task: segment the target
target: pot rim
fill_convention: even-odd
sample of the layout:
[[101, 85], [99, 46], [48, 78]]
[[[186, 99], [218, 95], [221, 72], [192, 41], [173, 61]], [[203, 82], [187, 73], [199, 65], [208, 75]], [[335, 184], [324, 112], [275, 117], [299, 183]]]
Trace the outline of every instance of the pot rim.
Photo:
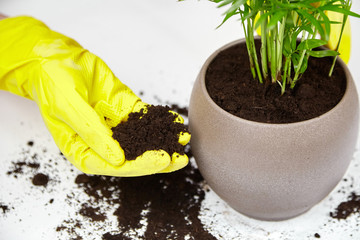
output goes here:
[[347, 66], [341, 58], [337, 58], [337, 61], [344, 70], [346, 78], [346, 88], [343, 96], [339, 102], [330, 110], [316, 117], [306, 120], [297, 122], [285, 123], [272, 123], [258, 122], [250, 120], [245, 119], [234, 115], [228, 112], [216, 104], [210, 96], [207, 90], [205, 82], [206, 71], [207, 71], [209, 65], [218, 54], [224, 50], [234, 45], [245, 42], [244, 38], [238, 39], [226, 44], [219, 48], [208, 57], [205, 62], [200, 71], [199, 76], [201, 79], [200, 84], [201, 90], [205, 93], [205, 97], [214, 109], [223, 113], [226, 117], [238, 122], [245, 124], [264, 127], [265, 126], [279, 128], [300, 126], [303, 125], [314, 124], [327, 118], [334, 114], [344, 103], [345, 99], [348, 98], [350, 86], [353, 85], [354, 88], [356, 88], [355, 84], [352, 83], [353, 79], [350, 71]]

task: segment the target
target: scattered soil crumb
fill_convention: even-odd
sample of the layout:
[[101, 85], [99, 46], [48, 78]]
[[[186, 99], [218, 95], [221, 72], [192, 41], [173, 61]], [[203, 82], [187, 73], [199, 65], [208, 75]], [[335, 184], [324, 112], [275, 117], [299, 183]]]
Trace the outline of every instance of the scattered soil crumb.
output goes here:
[[332, 218], [340, 220], [341, 219], [345, 219], [351, 215], [356, 213], [360, 213], [360, 195], [358, 195], [354, 192], [352, 192], [348, 198], [348, 200], [341, 203], [338, 206], [335, 210], [334, 212], [330, 212], [330, 215]]
[[48, 175], [46, 175], [42, 173], [38, 173], [33, 177], [32, 181], [33, 185], [38, 186], [47, 186], [49, 179]]

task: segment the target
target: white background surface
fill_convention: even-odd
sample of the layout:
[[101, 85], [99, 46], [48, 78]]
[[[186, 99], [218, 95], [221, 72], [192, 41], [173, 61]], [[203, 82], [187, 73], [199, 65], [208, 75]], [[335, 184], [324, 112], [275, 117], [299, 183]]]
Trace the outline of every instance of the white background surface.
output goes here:
[[[20, 15], [31, 15], [43, 21], [51, 28], [75, 39], [84, 47], [101, 57], [121, 80], [137, 93], [144, 92], [143, 101], [154, 104], [177, 103], [181, 106], [188, 106], [192, 85], [204, 61], [217, 48], [233, 40], [243, 37], [239, 21], [232, 20], [215, 31], [216, 26], [221, 22], [224, 9], [216, 9], [215, 4], [202, 0], [188, 0], [180, 3], [175, 0], [139, 0], [135, 1], [113, 0], [102, 1], [98, 0], [0, 0], [0, 12], [13, 16]], [[4, 216], [0, 216], [0, 240], [41, 239], [68, 239], [56, 233], [55, 229], [63, 219], [71, 216], [75, 210], [62, 204], [78, 171], [65, 161], [59, 161], [59, 152], [43, 123], [35, 103], [0, 90], [0, 201], [17, 207]], [[323, 201], [305, 214], [292, 220], [274, 223], [253, 220], [236, 213], [212, 192], [208, 192], [202, 207], [211, 209], [202, 213], [202, 221], [212, 233], [220, 239], [314, 239], [314, 233], [319, 233], [322, 239], [360, 239], [359, 222], [360, 215], [354, 215], [343, 221], [334, 221], [328, 217], [329, 213], [353, 191], [360, 190], [360, 154], [356, 152], [346, 177], [349, 181], [344, 181]], [[31, 151], [44, 153], [38, 158], [52, 158], [57, 161], [55, 178], [61, 182], [54, 187], [51, 183], [46, 192], [38, 188], [34, 188], [26, 177], [17, 179], [6, 176], [11, 161], [32, 155]], [[360, 19], [352, 19], [353, 38], [352, 55], [349, 66], [358, 87], [360, 83], [360, 44]], [[26, 142], [33, 139], [36, 144], [30, 152], [26, 153]], [[360, 13], [360, 1], [354, 0], [352, 11]], [[43, 207], [52, 198], [56, 198], [51, 208]], [[104, 230], [112, 227], [107, 225]]]

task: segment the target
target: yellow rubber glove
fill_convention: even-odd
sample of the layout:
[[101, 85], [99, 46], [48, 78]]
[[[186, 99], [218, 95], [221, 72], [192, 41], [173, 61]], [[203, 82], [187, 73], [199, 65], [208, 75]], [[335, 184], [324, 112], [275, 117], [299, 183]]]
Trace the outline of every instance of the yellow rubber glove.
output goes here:
[[[51, 30], [43, 23], [33, 18], [24, 16], [4, 19], [0, 21], [0, 89], [34, 100], [38, 105], [45, 123], [56, 143], [67, 159], [84, 173], [117, 176], [136, 176], [147, 175], [162, 172], [171, 172], [186, 166], [188, 159], [186, 155], [178, 157], [170, 156], [164, 151], [147, 151], [143, 155], [132, 161], [125, 160], [124, 153], [118, 142], [113, 139], [111, 128], [125, 120], [132, 111], [138, 111], [146, 105], [126, 86], [119, 81], [105, 63], [99, 58], [83, 48], [74, 40]], [[190, 139], [190, 134], [185, 134], [178, 139], [184, 146]], [[182, 121], [180, 115], [178, 121]]]
[[[340, 53], [339, 57], [346, 63], [348, 63], [350, 59], [351, 49], [351, 31], [350, 18], [348, 18], [346, 22], [341, 40], [338, 51]], [[328, 43], [327, 46], [329, 49], [336, 50], [337, 45], [339, 40], [342, 26], [342, 24], [332, 24], [331, 26], [331, 30]], [[342, 23], [343, 21], [343, 15], [340, 13], [330, 11], [326, 12], [326, 13], [330, 20], [331, 21], [333, 21]]]

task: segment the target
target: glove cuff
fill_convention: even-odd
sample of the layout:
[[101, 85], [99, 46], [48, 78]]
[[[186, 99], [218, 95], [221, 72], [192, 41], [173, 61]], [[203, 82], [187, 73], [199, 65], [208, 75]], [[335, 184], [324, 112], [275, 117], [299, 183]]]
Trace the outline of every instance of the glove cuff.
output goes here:
[[[38, 81], [39, 77], [38, 73], [44, 60], [49, 59], [53, 57], [60, 58], [60, 55], [66, 56], [67, 52], [65, 47], [81, 47], [77, 42], [72, 39], [51, 30], [42, 22], [32, 17], [26, 16], [21, 16], [17, 17], [11, 17], [0, 20], [0, 89], [5, 90], [30, 99], [34, 99], [33, 92], [34, 81]], [[48, 50], [50, 49], [56, 49], [56, 52]]]

